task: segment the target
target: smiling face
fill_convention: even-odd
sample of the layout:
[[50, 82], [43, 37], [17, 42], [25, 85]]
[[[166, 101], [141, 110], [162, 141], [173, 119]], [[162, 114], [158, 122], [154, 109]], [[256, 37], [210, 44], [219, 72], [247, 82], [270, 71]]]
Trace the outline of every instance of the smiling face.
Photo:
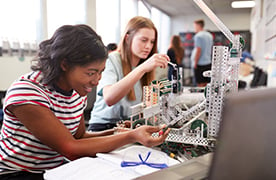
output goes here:
[[85, 66], [75, 66], [71, 68], [67, 68], [65, 64], [61, 66], [64, 72], [57, 83], [58, 87], [64, 90], [65, 91], [71, 91], [72, 89], [82, 96], [84, 96], [91, 92], [92, 88], [98, 85], [99, 80], [101, 79], [101, 75], [104, 70], [106, 61], [96, 61], [94, 62], [89, 64]]
[[133, 37], [131, 48], [131, 49], [133, 56], [133, 60], [136, 61], [132, 63], [137, 64], [138, 64], [139, 60], [142, 59], [146, 59], [152, 50], [153, 47], [155, 42], [155, 32], [153, 29], [147, 28], [142, 28], [138, 30]]

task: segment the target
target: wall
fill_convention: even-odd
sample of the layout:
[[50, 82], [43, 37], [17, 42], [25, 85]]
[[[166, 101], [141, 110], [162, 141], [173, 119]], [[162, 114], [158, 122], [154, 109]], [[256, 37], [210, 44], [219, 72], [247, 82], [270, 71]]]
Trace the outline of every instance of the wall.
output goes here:
[[95, 31], [96, 27], [96, 0], [86, 0], [86, 24], [93, 28]]
[[[203, 15], [189, 16], [178, 16], [172, 17], [171, 21], [172, 23], [172, 35], [175, 34], [179, 34], [179, 32], [195, 31], [194, 30], [193, 25], [194, 20], [199, 19], [204, 19], [205, 23], [205, 29], [207, 29], [213, 31], [218, 31], [218, 28], [210, 21], [208, 17], [202, 14]], [[221, 21], [231, 30], [249, 30], [250, 28], [250, 14], [246, 13], [242, 13], [244, 14], [216, 14]]]
[[17, 79], [22, 75], [28, 73], [26, 72], [30, 72], [31, 60], [33, 58], [29, 57], [24, 57], [26, 58], [22, 61], [19, 60], [18, 57], [12, 56], [14, 57], [0, 57], [0, 90], [7, 90], [7, 89], [11, 84], [11, 83]]
[[256, 6], [252, 9], [251, 16], [251, 21], [252, 43], [252, 53], [257, 65], [268, 72], [268, 87], [276, 87], [276, 17], [276, 10], [275, 12], [276, 4], [276, 0], [256, 0]]
[[[13, 81], [17, 79], [22, 75], [30, 71], [31, 61], [32, 57], [25, 57], [24, 61], [19, 61], [18, 57], [13, 56], [15, 57], [0, 57], [0, 90], [6, 90], [10, 86]], [[42, 21], [38, 23], [42, 24], [41, 25], [39, 30], [41, 34], [39, 34], [38, 40], [41, 41], [48, 38], [47, 29], [47, 11], [46, 0], [40, 0], [41, 2], [41, 8], [40, 6], [41, 13], [41, 17]], [[86, 24], [90, 25], [93, 29], [96, 29], [96, 0], [86, 0], [86, 6], [87, 10], [86, 19]]]

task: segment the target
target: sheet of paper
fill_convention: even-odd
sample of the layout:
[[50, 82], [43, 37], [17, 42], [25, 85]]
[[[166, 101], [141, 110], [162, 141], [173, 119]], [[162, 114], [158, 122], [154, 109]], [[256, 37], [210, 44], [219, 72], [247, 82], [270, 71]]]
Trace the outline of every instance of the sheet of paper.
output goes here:
[[138, 174], [132, 171], [125, 171], [125, 169], [119, 168], [110, 162], [99, 158], [94, 158], [84, 157], [66, 164], [54, 169], [46, 171], [44, 175], [44, 179], [47, 180], [81, 180], [96, 179], [107, 180], [114, 179], [127, 180], [135, 178], [140, 176], [140, 174]]
[[[111, 162], [118, 167], [121, 167], [121, 162], [123, 161], [140, 162], [142, 162], [141, 161], [138, 156], [140, 154], [142, 155], [142, 159], [145, 160], [145, 158], [148, 152], [152, 152], [147, 162], [156, 163], [164, 163], [170, 166], [174, 165], [179, 163], [179, 161], [169, 157], [166, 153], [150, 148], [143, 146], [137, 145], [133, 145], [131, 146], [118, 151], [114, 151], [110, 153], [97, 153], [97, 157], [98, 157]], [[140, 166], [126, 167], [122, 167], [123, 168], [129, 170], [127, 171], [132, 171], [141, 175], [144, 175], [160, 170], [160, 169], [150, 167], [146, 165], [138, 165]]]
[[144, 161], [148, 152], [151, 152], [151, 154], [147, 161], [147, 162], [158, 163], [165, 163], [169, 166], [177, 164], [179, 162], [171, 158], [164, 153], [163, 152], [142, 146], [136, 145], [131, 145], [131, 146], [118, 150], [108, 153], [98, 153], [96, 158], [84, 157], [61, 166], [51, 170], [47, 170], [43, 177], [47, 180], [77, 180], [98, 179], [105, 180], [114, 179], [127, 180], [136, 178], [140, 176], [148, 174], [160, 170], [155, 168], [152, 168], [146, 165], [140, 165], [133, 167], [121, 167], [121, 163], [123, 160], [128, 161], [141, 161], [138, 156], [140, 153]]

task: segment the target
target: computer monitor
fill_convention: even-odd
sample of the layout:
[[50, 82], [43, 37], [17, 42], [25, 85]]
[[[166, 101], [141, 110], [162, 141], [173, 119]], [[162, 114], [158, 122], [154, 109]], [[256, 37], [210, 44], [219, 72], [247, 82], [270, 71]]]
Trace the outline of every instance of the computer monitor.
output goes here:
[[213, 180], [245, 180], [276, 179], [276, 108], [276, 88], [269, 88], [265, 89], [259, 89], [240, 92], [226, 98], [224, 108], [222, 115], [222, 121], [218, 138], [218, 142], [211, 165], [208, 179]]

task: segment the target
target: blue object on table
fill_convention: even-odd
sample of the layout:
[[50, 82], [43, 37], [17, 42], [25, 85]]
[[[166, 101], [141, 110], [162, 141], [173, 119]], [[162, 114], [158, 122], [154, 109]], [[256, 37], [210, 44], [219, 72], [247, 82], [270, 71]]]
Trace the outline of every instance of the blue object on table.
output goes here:
[[140, 165], [146, 165], [153, 168], [164, 169], [162, 168], [166, 168], [169, 166], [165, 163], [150, 163], [146, 162], [148, 159], [151, 153], [152, 152], [148, 152], [147, 156], [144, 161], [141, 155], [142, 154], [138, 154], [138, 156], [141, 161], [142, 162], [136, 162], [126, 161], [122, 161], [121, 163], [121, 167], [137, 166]]

